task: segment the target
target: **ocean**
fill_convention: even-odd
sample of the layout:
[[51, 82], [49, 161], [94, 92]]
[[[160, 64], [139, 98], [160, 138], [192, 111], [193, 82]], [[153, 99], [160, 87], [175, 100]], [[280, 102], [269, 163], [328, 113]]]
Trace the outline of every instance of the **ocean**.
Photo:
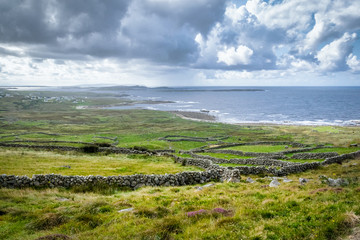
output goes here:
[[192, 87], [170, 88], [143, 88], [139, 87], [122, 90], [114, 90], [121, 94], [128, 94], [130, 99], [137, 100], [170, 101], [174, 103], [146, 104], [137, 104], [133, 106], [113, 107], [111, 109], [123, 109], [136, 108], [169, 111], [209, 111], [209, 114], [216, 116], [218, 121], [226, 123], [255, 123], [278, 124], [301, 125], [327, 125], [360, 126], [360, 87]]

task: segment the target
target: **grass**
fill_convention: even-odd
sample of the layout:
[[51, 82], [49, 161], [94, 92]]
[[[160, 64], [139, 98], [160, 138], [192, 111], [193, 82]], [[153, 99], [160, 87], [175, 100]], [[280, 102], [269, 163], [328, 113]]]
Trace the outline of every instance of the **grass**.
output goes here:
[[[182, 166], [174, 163], [173, 159], [167, 157], [163, 157], [142, 155], [113, 155], [103, 156], [94, 154], [90, 155], [70, 153], [58, 153], [42, 151], [23, 150], [3, 149], [0, 152], [0, 158], [1, 174], [14, 175], [25, 175], [32, 176], [32, 174], [50, 174], [50, 173], [66, 175], [100, 175], [104, 176], [142, 174], [168, 174], [186, 171], [199, 171], [200, 169], [196, 167], [186, 166]], [[71, 168], [63, 167], [70, 166]]]
[[316, 149], [308, 152], [315, 153], [320, 153], [333, 152], [337, 152], [339, 154], [345, 154], [353, 152], [358, 151], [360, 150], [360, 147], [355, 147], [347, 148], [341, 147], [343, 148], [337, 147], [336, 148], [332, 148]]
[[320, 132], [335, 133], [339, 133], [341, 130], [341, 128], [332, 126], [316, 126], [318, 127], [313, 127], [312, 130], [315, 131]]
[[[133, 191], [118, 191], [110, 195], [104, 195], [93, 193], [77, 193], [60, 189], [31, 190], [33, 189], [0, 189], [0, 208], [1, 212], [0, 239], [31, 239], [50, 234], [60, 233], [78, 239], [236, 239], [240, 237], [246, 239], [335, 239], [340, 235], [346, 234], [351, 226], [351, 216], [360, 214], [359, 181], [360, 165], [349, 167], [359, 160], [354, 160], [341, 166], [336, 164], [303, 173], [288, 176], [294, 182], [282, 184], [277, 188], [261, 188], [265, 184], [269, 184], [269, 179], [252, 176], [256, 182], [251, 184], [245, 182], [237, 183], [217, 183], [213, 186], [197, 191], [192, 186], [174, 187], [146, 187]], [[350, 180], [350, 185], [342, 188], [330, 188], [317, 180], [320, 174], [335, 177], [345, 177]], [[186, 213], [200, 209], [208, 210], [206, 214], [195, 217], [187, 217]], [[213, 214], [212, 209], [220, 207], [230, 211], [231, 215]], [[302, 187], [296, 180], [300, 177], [310, 178], [310, 182]], [[133, 207], [134, 211], [121, 213], [117, 211]]]
[[286, 145], [246, 145], [242, 146], [237, 146], [225, 148], [224, 149], [234, 150], [246, 152], [278, 152], [287, 150], [291, 150], [293, 148], [286, 148]]
[[[244, 179], [239, 183], [216, 183], [199, 191], [193, 186], [171, 187], [143, 187], [133, 191], [126, 189], [107, 189], [100, 186], [90, 189], [0, 189], [0, 239], [33, 239], [52, 234], [63, 234], [76, 239], [267, 239], [337, 239], [349, 233], [350, 229], [357, 225], [360, 214], [360, 166], [359, 159], [341, 164], [335, 164], [287, 176], [294, 181], [280, 184], [279, 188], [269, 188], [270, 179], [257, 176], [251, 176], [256, 182], [249, 184]], [[179, 118], [170, 113], [144, 110], [107, 110], [95, 108], [76, 110], [77, 104], [67, 101], [59, 103], [44, 103], [40, 101], [30, 101], [25, 97], [30, 94], [41, 96], [74, 96], [90, 107], [111, 104], [124, 103], [128, 100], [95, 93], [16, 92], [14, 97], [0, 99], [0, 143], [15, 140], [68, 141], [81, 142], [103, 142], [115, 144], [120, 147], [144, 147], [152, 149], [188, 150], [216, 143], [212, 142], [201, 143], [185, 141], [169, 142], [158, 139], [167, 135], [178, 135], [196, 137], [230, 136], [224, 141], [231, 143], [262, 141], [291, 141], [314, 145], [333, 145], [337, 148], [315, 150], [311, 152], [335, 151], [341, 154], [356, 151], [360, 148], [348, 148], [351, 143], [360, 143], [360, 128], [348, 127], [276, 126], [238, 126], [227, 124], [190, 121]], [[186, 170], [200, 170], [174, 164], [171, 158], [140, 155], [88, 154], [40, 151], [10, 148], [0, 148], [0, 174], [32, 175], [38, 173], [54, 173], [68, 175], [124, 175], [138, 173], [173, 173]], [[285, 146], [258, 145], [254, 146], [241, 146], [238, 150], [252, 152], [275, 152], [285, 150]], [[332, 188], [318, 181], [321, 175], [336, 178], [346, 178], [350, 184], [343, 187]], [[211, 156], [229, 159], [240, 157], [235, 155], [204, 153]], [[205, 214], [189, 218], [185, 213], [205, 209]], [[228, 210], [226, 215], [214, 212], [214, 207]], [[299, 184], [299, 177], [311, 179], [304, 185]], [[131, 212], [118, 212], [118, 210], [133, 208]], [[319, 161], [315, 160], [288, 160], [296, 162]], [[60, 166], [70, 165], [71, 169]]]
[[207, 153], [195, 153], [199, 155], [214, 157], [217, 158], [228, 159], [228, 160], [237, 158], [238, 159], [243, 159], [254, 158], [252, 157], [242, 156], [230, 154], [216, 153], [211, 153], [205, 152]]

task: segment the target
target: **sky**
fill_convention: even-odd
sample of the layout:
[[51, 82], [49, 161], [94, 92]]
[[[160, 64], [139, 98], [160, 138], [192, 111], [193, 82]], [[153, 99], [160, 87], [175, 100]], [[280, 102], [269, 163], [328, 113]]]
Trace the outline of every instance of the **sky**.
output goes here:
[[102, 84], [110, 85], [187, 86], [360, 86], [360, 0], [170, 0], [0, 0], [0, 86], [23, 85], [38, 85], [57, 86]]

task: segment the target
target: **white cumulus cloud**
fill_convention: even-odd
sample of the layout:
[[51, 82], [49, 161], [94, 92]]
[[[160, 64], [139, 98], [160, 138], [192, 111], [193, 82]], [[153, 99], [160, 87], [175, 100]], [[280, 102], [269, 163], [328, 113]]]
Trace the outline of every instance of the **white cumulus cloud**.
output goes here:
[[246, 65], [250, 63], [251, 59], [251, 57], [253, 54], [253, 50], [244, 45], [240, 45], [235, 49], [234, 47], [226, 48], [223, 51], [219, 51], [217, 55], [218, 57], [218, 62], [222, 62], [229, 66], [242, 64]]
[[337, 39], [323, 47], [317, 54], [316, 57], [319, 61], [319, 65], [320, 69], [328, 71], [335, 71], [344, 70], [344, 68], [347, 68], [346, 60], [352, 50], [352, 42], [356, 39], [356, 35], [354, 32], [353, 34], [345, 33], [341, 38]]
[[360, 59], [358, 59], [356, 55], [350, 54], [347, 58], [346, 62], [349, 67], [350, 67], [352, 71], [356, 72], [360, 72]]

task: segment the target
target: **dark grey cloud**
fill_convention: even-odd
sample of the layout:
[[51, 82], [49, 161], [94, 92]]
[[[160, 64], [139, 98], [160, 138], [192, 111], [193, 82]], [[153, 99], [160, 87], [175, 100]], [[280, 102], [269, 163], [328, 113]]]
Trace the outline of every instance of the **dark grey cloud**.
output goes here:
[[2, 47], [0, 47], [0, 57], [1, 55], [6, 56], [12, 56], [21, 57], [21, 54], [19, 52], [10, 50]]
[[0, 0], [0, 43], [29, 44], [27, 53], [33, 57], [76, 59], [89, 56], [100, 57], [112, 57], [124, 59], [131, 58], [144, 58], [151, 61], [184, 64], [195, 59], [197, 55], [197, 45], [194, 41], [195, 35], [199, 32], [206, 34], [216, 22], [222, 18], [225, 7], [225, 0], [214, 0], [210, 2], [205, 0], [178, 0], [170, 1], [148, 0], [75, 0], [16, 0], [12, 1]]
[[114, 30], [119, 23], [119, 19], [126, 13], [130, 1], [124, 0], [120, 1], [112, 0], [103, 1], [99, 0], [78, 0], [74, 1], [70, 0], [15, 0], [11, 1], [3, 0], [0, 3], [0, 41], [5, 42], [40, 43], [56, 43], [57, 39], [70, 35], [76, 38], [77, 37], [85, 36], [92, 33], [98, 33], [107, 34]]
[[[238, 1], [234, 0], [21, 0], [0, 0], [0, 55], [18, 58], [27, 57], [36, 64], [38, 59], [54, 59], [65, 65], [67, 60], [94, 60], [111, 59], [125, 64], [134, 59], [151, 64], [165, 66], [178, 66], [196, 69], [245, 70], [249, 71], [266, 70], [280, 70], [297, 68], [302, 69], [316, 68], [328, 71], [348, 71], [350, 64], [352, 69], [358, 69], [358, 58], [353, 53], [353, 45], [359, 44], [358, 38], [353, 37], [352, 41], [345, 41], [342, 37], [345, 33], [352, 34], [360, 30], [359, 1], [345, 0], [329, 0], [319, 4], [310, 0], [267, 1], [259, 0]], [[338, 53], [337, 57], [333, 57], [330, 51]]]
[[155, 14], [162, 18], [175, 23], [179, 27], [188, 26], [199, 32], [203, 34], [207, 34], [211, 29], [215, 23], [222, 19], [225, 10], [226, 4], [226, 0], [214, 0], [210, 1], [206, 0], [184, 0], [162, 1], [149, 1], [147, 0], [143, 1], [137, 0], [137, 2], [143, 6], [143, 8], [147, 15]]

